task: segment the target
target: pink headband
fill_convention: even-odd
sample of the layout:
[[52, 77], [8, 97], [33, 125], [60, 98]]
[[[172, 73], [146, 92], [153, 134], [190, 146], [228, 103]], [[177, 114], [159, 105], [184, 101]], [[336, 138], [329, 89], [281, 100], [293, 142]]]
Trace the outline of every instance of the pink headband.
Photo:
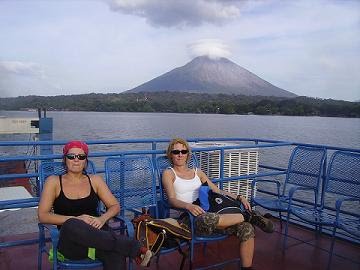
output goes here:
[[71, 148], [79, 148], [83, 150], [86, 155], [88, 155], [89, 150], [87, 144], [85, 142], [79, 141], [69, 141], [63, 148], [63, 154], [66, 155]]

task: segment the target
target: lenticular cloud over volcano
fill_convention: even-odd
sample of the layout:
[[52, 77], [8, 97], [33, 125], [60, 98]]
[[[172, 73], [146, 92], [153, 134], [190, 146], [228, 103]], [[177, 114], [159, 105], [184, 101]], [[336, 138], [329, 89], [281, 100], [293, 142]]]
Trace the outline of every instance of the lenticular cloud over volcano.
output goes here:
[[228, 45], [227, 45], [222, 41], [218, 39], [202, 39], [188, 45], [188, 48], [190, 56], [194, 58], [194, 57], [201, 56], [207, 56], [212, 59], [217, 59], [223, 57], [228, 58], [231, 54]]

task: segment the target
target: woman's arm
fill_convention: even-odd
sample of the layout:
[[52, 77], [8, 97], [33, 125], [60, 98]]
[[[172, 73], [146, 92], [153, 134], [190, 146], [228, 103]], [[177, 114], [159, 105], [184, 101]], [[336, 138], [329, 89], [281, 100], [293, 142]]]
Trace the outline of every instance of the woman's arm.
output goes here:
[[118, 201], [111, 192], [107, 185], [101, 176], [97, 175], [93, 175], [91, 178], [92, 183], [95, 191], [99, 197], [106, 207], [106, 212], [101, 215], [101, 216], [97, 218], [96, 217], [94, 221], [90, 222], [90, 225], [100, 229], [108, 220], [117, 215], [120, 211], [120, 205]]
[[169, 169], [168, 169], [163, 172], [162, 177], [162, 183], [167, 195], [170, 205], [174, 207], [179, 208], [185, 209], [189, 211], [195, 216], [199, 215], [205, 212], [200, 206], [185, 202], [177, 199], [176, 196], [173, 183], [174, 183], [175, 177], [174, 173]]
[[40, 223], [59, 225], [61, 225], [67, 220], [73, 216], [67, 216], [55, 214], [52, 212], [53, 204], [57, 194], [57, 186], [59, 182], [58, 179], [60, 178], [57, 176], [51, 176], [46, 179], [44, 187], [41, 196], [38, 208], [38, 218]]

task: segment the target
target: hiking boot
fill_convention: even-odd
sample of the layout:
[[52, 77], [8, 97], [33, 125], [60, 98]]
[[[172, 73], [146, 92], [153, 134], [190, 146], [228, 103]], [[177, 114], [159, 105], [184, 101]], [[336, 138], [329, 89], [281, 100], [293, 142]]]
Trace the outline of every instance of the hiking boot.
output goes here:
[[251, 214], [249, 222], [253, 225], [257, 226], [258, 227], [263, 231], [267, 233], [272, 233], [274, 229], [273, 223], [268, 219], [264, 217], [257, 211], [252, 211]]
[[150, 258], [151, 259], [153, 255], [152, 251], [148, 249], [145, 247], [141, 247], [140, 249], [140, 253], [135, 259], [135, 261], [138, 265], [143, 266], [149, 266], [150, 262]]
[[272, 214], [267, 212], [267, 214], [266, 212], [263, 216], [268, 219], [273, 218]]

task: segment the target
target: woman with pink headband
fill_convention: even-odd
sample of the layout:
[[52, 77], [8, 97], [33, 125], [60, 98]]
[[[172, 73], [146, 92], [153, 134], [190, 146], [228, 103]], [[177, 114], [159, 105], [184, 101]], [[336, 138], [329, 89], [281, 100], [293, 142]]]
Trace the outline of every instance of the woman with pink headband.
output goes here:
[[[147, 266], [152, 256], [152, 252], [146, 248], [141, 246], [139, 241], [120, 235], [116, 235], [105, 222], [118, 214], [120, 210], [120, 206], [117, 200], [110, 191], [102, 177], [98, 175], [90, 175], [86, 174], [87, 158], [89, 151], [87, 144], [81, 141], [70, 141], [63, 147], [63, 159], [67, 172], [59, 176], [54, 175], [47, 178], [40, 200], [38, 210], [38, 218], [41, 223], [52, 224], [57, 225], [60, 230], [59, 246], [59, 251], [65, 258], [75, 260], [88, 258], [89, 254], [89, 248], [95, 248], [95, 257], [102, 261], [105, 270], [126, 269], [126, 257], [134, 258], [136, 262], [142, 266]], [[97, 210], [100, 199], [106, 207], [106, 212], [99, 216]]]

